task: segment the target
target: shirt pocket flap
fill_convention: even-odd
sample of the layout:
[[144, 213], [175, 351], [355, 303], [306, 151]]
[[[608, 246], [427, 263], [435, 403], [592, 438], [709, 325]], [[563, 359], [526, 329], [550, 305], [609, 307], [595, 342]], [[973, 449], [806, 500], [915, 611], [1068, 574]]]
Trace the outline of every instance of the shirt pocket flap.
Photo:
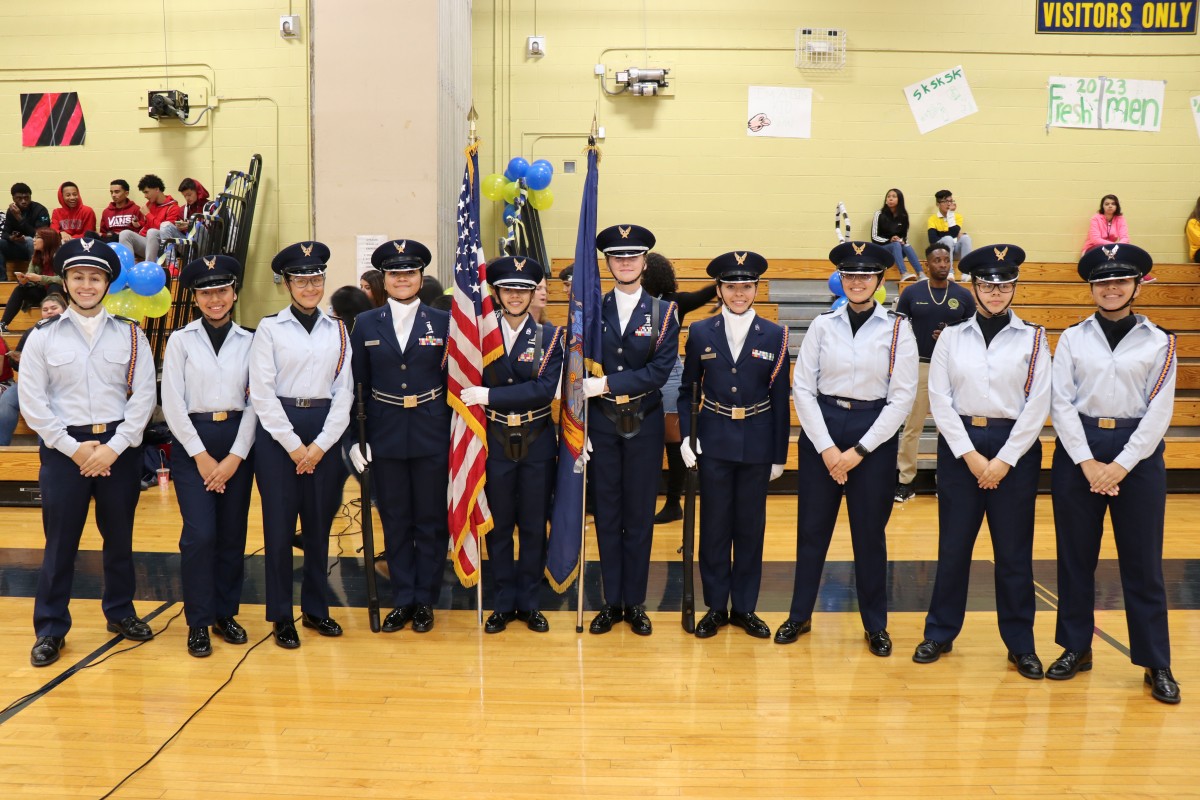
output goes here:
[[74, 362], [76, 355], [75, 351], [67, 350], [62, 351], [55, 351], [47, 353], [46, 358], [47, 363], [51, 366], [57, 367], [66, 365]]

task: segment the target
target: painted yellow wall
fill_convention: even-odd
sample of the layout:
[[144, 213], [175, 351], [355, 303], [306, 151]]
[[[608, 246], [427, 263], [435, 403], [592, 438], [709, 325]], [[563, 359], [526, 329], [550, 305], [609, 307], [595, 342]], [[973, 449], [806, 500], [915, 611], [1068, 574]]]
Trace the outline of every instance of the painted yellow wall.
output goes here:
[[[938, 188], [953, 189], [976, 245], [1002, 241], [1022, 244], [1033, 260], [1068, 261], [1078, 257], [1089, 218], [1106, 192], [1119, 195], [1134, 239], [1165, 262], [1185, 260], [1183, 223], [1200, 193], [1200, 142], [1187, 99], [1200, 93], [1200, 40], [1195, 36], [1036, 36], [1032, 0], [996, 0], [990, 3], [906, 4], [868, 0], [832, 5], [773, 0], [733, 3], [715, 0], [611, 0], [600, 7], [543, 0], [536, 9], [536, 34], [547, 37], [547, 56], [527, 59], [524, 39], [535, 32], [533, 3], [499, 0], [474, 6], [475, 102], [481, 116], [483, 172], [501, 171], [509, 155], [549, 159], [556, 164], [555, 207], [542, 216], [552, 256], [572, 256], [583, 175], [581, 149], [594, 112], [606, 130], [600, 181], [599, 225], [636, 221], [656, 231], [663, 254], [682, 257], [712, 256], [734, 248], [753, 248], [770, 257], [822, 257], [835, 242], [830, 220], [837, 200], [847, 202], [856, 237], [865, 235], [888, 187], [902, 188], [915, 227], [912, 242], [925, 246], [924, 226]], [[1047, 80], [1051, 75], [1166, 79], [1166, 107], [1160, 133], [1046, 129]], [[811, 87], [814, 91], [813, 134], [810, 140], [749, 138], [745, 133], [748, 85]], [[980, 109], [977, 114], [923, 136], [917, 131], [902, 88], [961, 63]], [[850, 50], [844, 70], [833, 72], [800, 71], [794, 65], [795, 28], [806, 26], [846, 28]], [[592, 68], [599, 62], [613, 70], [628, 67], [670, 67], [672, 97], [603, 96]], [[489, 253], [495, 251], [498, 206], [486, 208]], [[562, 175], [563, 159], [577, 159], [581, 173]]]
[[[53, 210], [58, 186], [64, 179], [78, 182], [85, 202], [99, 214], [108, 203], [108, 182], [121, 176], [131, 183], [133, 197], [144, 206], [135, 184], [144, 173], [157, 173], [178, 200], [176, 188], [184, 176], [198, 179], [216, 195], [230, 169], [245, 170], [254, 152], [263, 155], [264, 170], [239, 318], [248, 325], [284, 304], [270, 277], [269, 261], [282, 244], [311, 237], [308, 30], [297, 40], [284, 41], [278, 32], [280, 14], [308, 16], [306, 0], [207, 0], [203, 3], [97, 3], [92, 0], [55, 0], [52, 14], [44, 3], [4, 3], [0, 10], [0, 160], [4, 174], [2, 195], [18, 179], [31, 185], [35, 199]], [[19, 96], [21, 92], [78, 91], [87, 126], [87, 142], [81, 147], [22, 148]], [[145, 108], [147, 90], [178, 88], [189, 93], [193, 121], [208, 102], [216, 106], [195, 128], [149, 120]]]

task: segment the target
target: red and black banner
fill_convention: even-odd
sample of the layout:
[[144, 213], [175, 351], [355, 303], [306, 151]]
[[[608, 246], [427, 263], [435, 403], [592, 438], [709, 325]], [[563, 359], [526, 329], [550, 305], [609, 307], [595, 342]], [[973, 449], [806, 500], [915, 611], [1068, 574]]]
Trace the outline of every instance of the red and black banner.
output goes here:
[[86, 127], [77, 92], [21, 94], [22, 122], [22, 145], [28, 147], [83, 145], [85, 139]]

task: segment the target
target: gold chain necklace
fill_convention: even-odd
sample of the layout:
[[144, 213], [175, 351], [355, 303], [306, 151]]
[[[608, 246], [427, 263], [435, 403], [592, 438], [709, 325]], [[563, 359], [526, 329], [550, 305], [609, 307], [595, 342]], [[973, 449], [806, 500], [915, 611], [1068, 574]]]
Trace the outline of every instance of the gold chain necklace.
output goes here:
[[934, 299], [931, 286], [926, 285], [929, 292], [931, 302], [936, 306], [940, 306], [944, 304], [948, 298], [950, 285], [948, 283], [944, 291], [945, 293], [941, 302]]

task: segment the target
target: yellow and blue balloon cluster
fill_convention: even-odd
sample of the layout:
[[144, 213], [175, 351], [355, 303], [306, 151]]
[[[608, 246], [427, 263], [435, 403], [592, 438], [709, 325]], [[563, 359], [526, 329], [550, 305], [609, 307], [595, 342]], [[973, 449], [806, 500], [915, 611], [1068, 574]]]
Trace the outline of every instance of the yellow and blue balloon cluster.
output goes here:
[[553, 205], [554, 199], [553, 192], [549, 187], [553, 178], [553, 165], [545, 159], [535, 160], [532, 164], [522, 157], [514, 157], [510, 161], [504, 173], [492, 173], [481, 180], [480, 191], [485, 198], [495, 201], [503, 200], [506, 204], [502, 217], [506, 225], [510, 225], [518, 210], [518, 198], [524, 195], [528, 203], [535, 209], [540, 211], [549, 209]]
[[146, 261], [135, 263], [133, 252], [126, 246], [120, 243], [109, 245], [117, 254], [121, 264], [120, 272], [110, 285], [104, 304], [105, 309], [112, 314], [136, 319], [162, 317], [169, 311], [172, 301], [171, 291], [166, 286], [166, 273], [157, 263]]

